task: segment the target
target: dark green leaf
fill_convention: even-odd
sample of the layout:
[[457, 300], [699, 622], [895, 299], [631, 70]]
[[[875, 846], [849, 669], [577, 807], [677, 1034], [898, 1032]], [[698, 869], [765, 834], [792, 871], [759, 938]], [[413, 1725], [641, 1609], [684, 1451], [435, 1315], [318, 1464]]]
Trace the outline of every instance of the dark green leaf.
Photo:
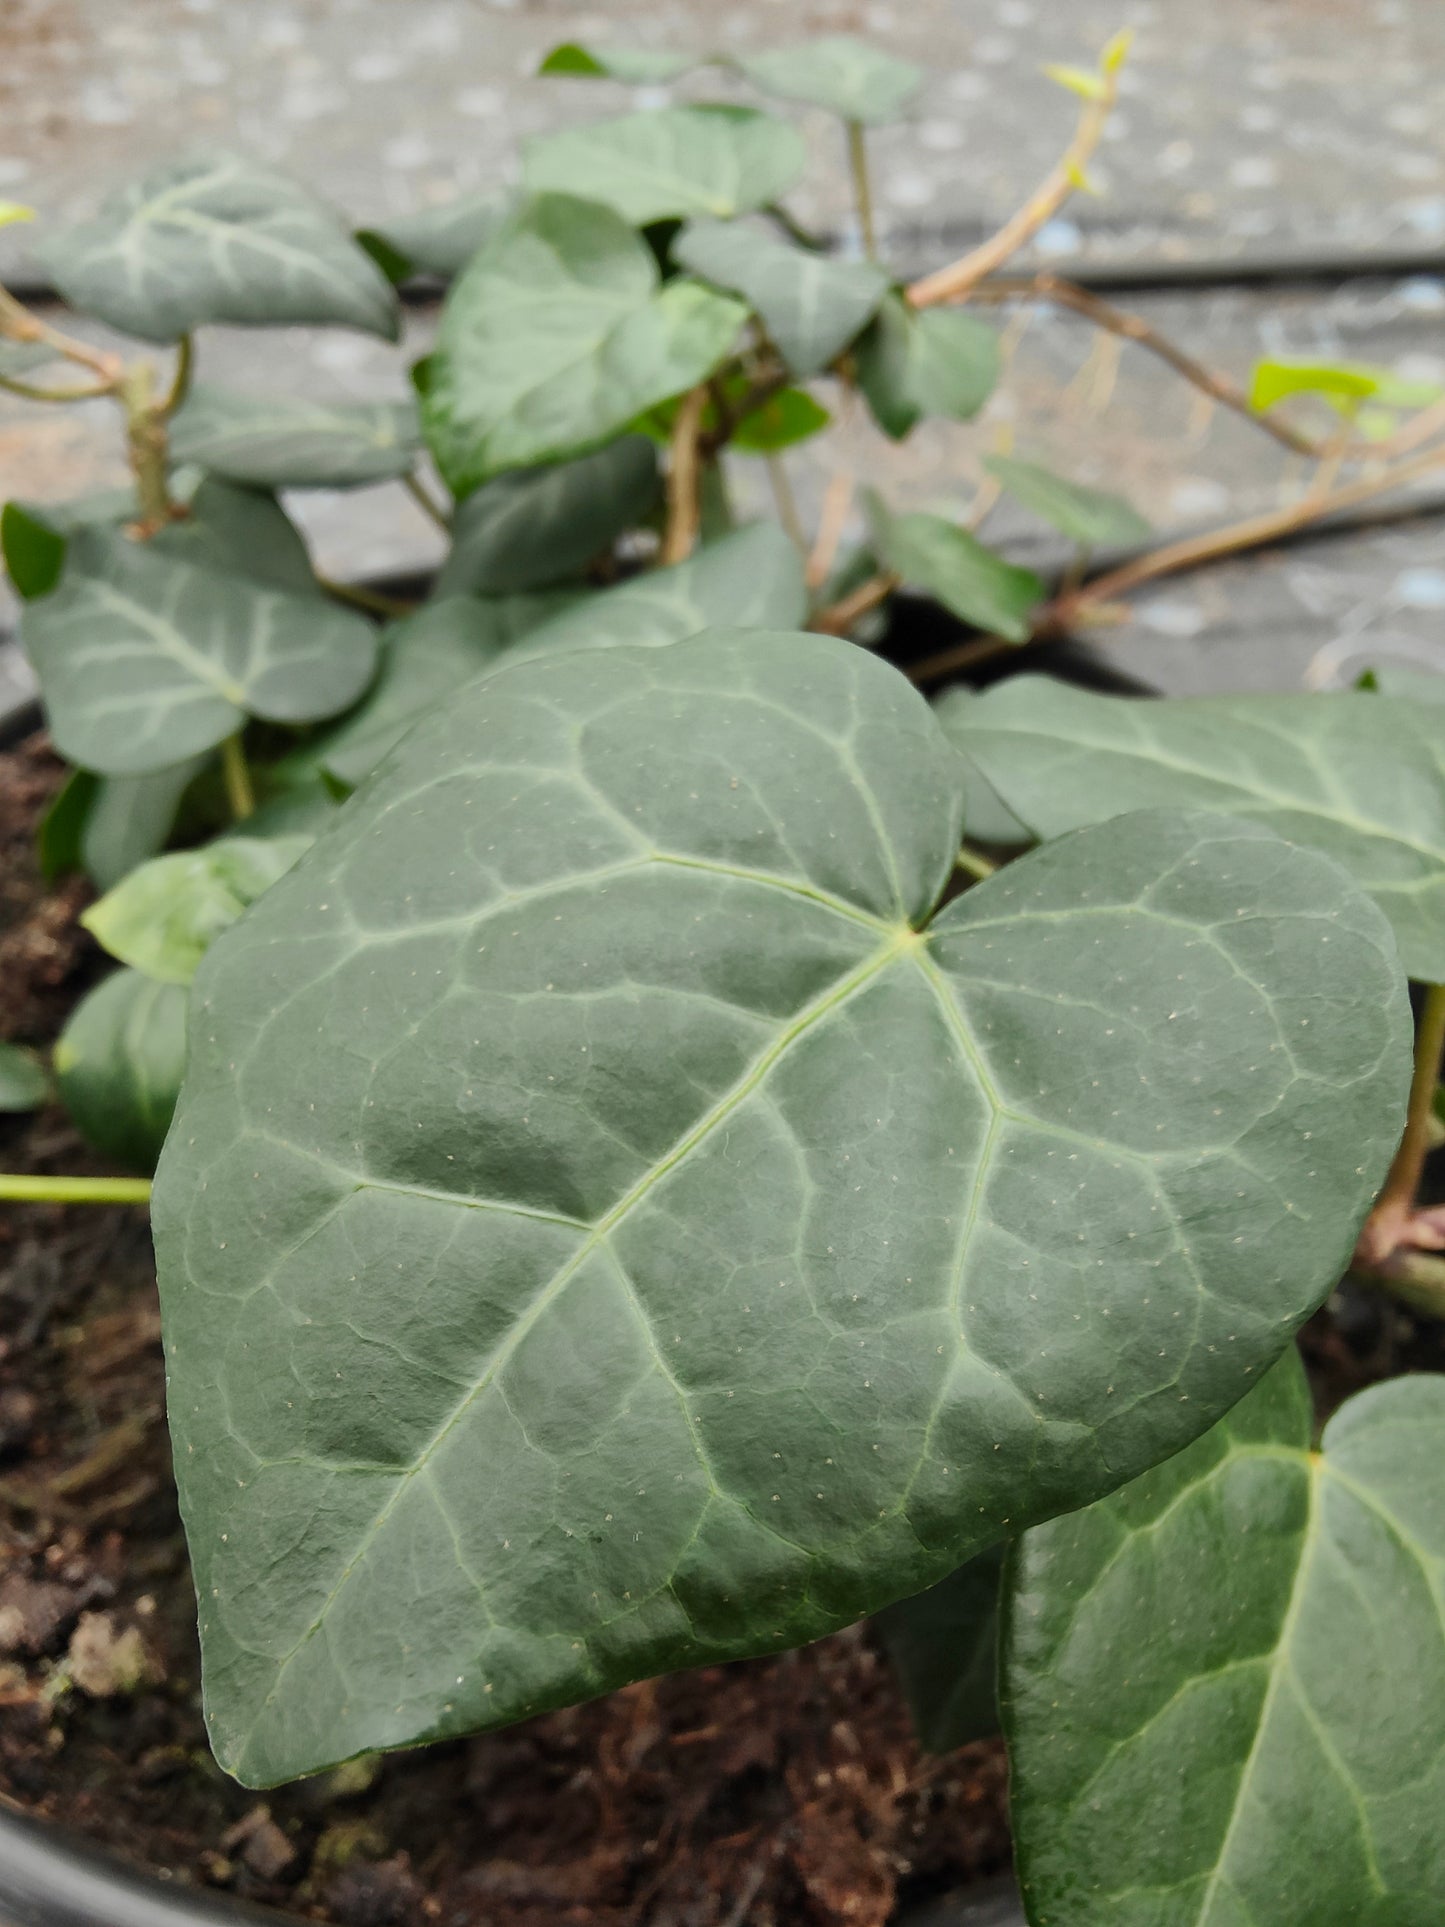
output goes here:
[[189, 984], [206, 949], [297, 861], [312, 839], [304, 834], [269, 839], [233, 833], [203, 848], [159, 856], [141, 864], [85, 911], [80, 921], [113, 957], [148, 976], [167, 983]]
[[314, 598], [279, 593], [92, 529], [73, 537], [62, 587], [26, 609], [22, 637], [41, 685], [52, 735], [61, 754], [83, 767], [108, 775], [147, 774], [217, 745], [251, 716], [298, 723], [334, 715], [354, 702], [369, 684], [376, 664], [376, 633], [370, 623]]
[[660, 488], [654, 447], [644, 435], [629, 435], [575, 461], [501, 475], [465, 499], [455, 516], [452, 548], [437, 581], [437, 594], [505, 594], [543, 588], [576, 576], [611, 545], [619, 534], [644, 520], [656, 504]]
[[456, 495], [465, 495], [500, 472], [579, 454], [609, 442], [649, 408], [698, 384], [729, 350], [746, 316], [743, 305], [683, 279], [661, 286], [651, 250], [617, 215], [586, 202], [553, 195], [529, 203], [485, 245], [448, 296], [422, 402], [426, 435], [443, 475]]
[[900, 295], [889, 295], [857, 347], [858, 377], [874, 417], [889, 436], [900, 440], [925, 416], [941, 416], [969, 420], [985, 405], [996, 384], [999, 370], [997, 335], [989, 327], [961, 311], [938, 308], [913, 311]]
[[0, 1113], [20, 1113], [32, 1111], [42, 1106], [49, 1097], [50, 1085], [45, 1069], [33, 1053], [14, 1044], [0, 1041]]
[[59, 581], [64, 566], [66, 539], [42, 516], [16, 501], [9, 501], [0, 512], [0, 546], [12, 584], [21, 597], [31, 599], [49, 594]]
[[198, 385], [172, 424], [172, 457], [237, 483], [264, 488], [348, 488], [393, 479], [410, 473], [421, 444], [415, 403], [330, 404], [285, 397], [258, 398], [207, 385]]
[[1262, 1927], [1425, 1927], [1439, 1917], [1445, 1864], [1438, 1820], [1445, 1797], [1445, 1378], [1421, 1374], [1377, 1386], [1349, 1401], [1326, 1428], [1321, 1452], [1310, 1452], [1311, 1399], [1297, 1358], [1288, 1357], [1200, 1441], [1098, 1505], [1024, 1535], [1012, 1579], [1005, 1640], [1004, 1697], [1022, 1884], [1034, 1927], [1216, 1927], [1257, 1922]]
[[692, 54], [652, 48], [626, 48], [569, 42], [556, 46], [544, 57], [537, 70], [540, 75], [614, 79], [629, 84], [661, 84], [676, 78], [698, 63], [698, 57]]
[[304, 541], [272, 493], [208, 475], [197, 488], [184, 519], [172, 523], [150, 539], [149, 551], [297, 595], [320, 596]]
[[625, 645], [651, 647], [678, 641], [710, 628], [787, 629], [803, 621], [807, 609], [802, 563], [796, 546], [775, 525], [758, 523], [734, 531], [703, 548], [686, 563], [651, 571], [590, 597], [534, 631], [521, 646], [518, 655]]
[[290, 177], [233, 153], [217, 152], [172, 159], [110, 197], [92, 220], [51, 235], [37, 252], [67, 302], [120, 330], [147, 340], [168, 342], [206, 322], [269, 325], [302, 323], [350, 326], [394, 340], [400, 327], [395, 293], [334, 212]]
[[831, 35], [747, 56], [737, 63], [754, 84], [770, 94], [827, 109], [845, 119], [865, 124], [894, 120], [924, 81], [924, 69], [888, 54], [851, 35]]
[[523, 183], [534, 193], [580, 197], [607, 206], [636, 228], [663, 218], [711, 215], [725, 218], [765, 206], [793, 185], [806, 163], [806, 149], [797, 131], [788, 123], [752, 109], [721, 106], [686, 106], [638, 113], [535, 137], [525, 148]]
[[911, 585], [926, 590], [960, 618], [987, 633], [1018, 643], [1028, 639], [1030, 614], [1044, 598], [1044, 583], [1031, 571], [1011, 565], [962, 528], [941, 517], [924, 513], [890, 514], [875, 497], [870, 504], [877, 549], [887, 565]]
[[209, 1729], [223, 1763], [251, 1783], [281, 1779], [369, 1749], [496, 1725], [657, 1671], [807, 1640], [938, 1580], [999, 1536], [1106, 1492], [1205, 1430], [1330, 1288], [1393, 1152], [1410, 1071], [1409, 1005], [1386, 923], [1337, 867], [1248, 823], [1155, 811], [1038, 851], [931, 916], [951, 873], [961, 817], [958, 759], [901, 674], [853, 645], [816, 636], [712, 633], [670, 647], [517, 659], [474, 682], [407, 737], [306, 858], [211, 949], [195, 981], [194, 1060], [154, 1197], [176, 1456], [201, 1608]]
[[53, 1063], [60, 1097], [80, 1133], [100, 1153], [136, 1170], [152, 1170], [170, 1124], [185, 1067], [188, 991], [181, 986], [154, 981], [133, 970], [121, 969], [104, 979], [77, 1005], [54, 1048]]
[[420, 273], [450, 280], [461, 271], [509, 212], [507, 197], [490, 193], [462, 196], [442, 204], [386, 219], [358, 232], [357, 240], [380, 260], [390, 279], [397, 281]]
[[1075, 484], [1036, 464], [1001, 456], [988, 456], [983, 465], [1023, 505], [1077, 543], [1092, 548], [1115, 544], [1134, 544], [1147, 540], [1151, 533], [1150, 523], [1121, 496]]
[[926, 1750], [941, 1754], [999, 1731], [996, 1683], [999, 1595], [1003, 1545], [988, 1548], [927, 1591], [886, 1608], [877, 1618], [878, 1629], [904, 1688], [919, 1741]]
[[806, 390], [790, 387], [779, 391], [748, 413], [734, 429], [730, 445], [740, 453], [773, 453], [809, 439], [829, 425], [832, 418], [824, 407]]
[[1268, 824], [1284, 837], [1320, 848], [1353, 874], [1391, 919], [1407, 973], [1428, 982], [1445, 980], [1445, 750], [1437, 714], [1418, 703], [1360, 692], [1139, 701], [1078, 690], [1040, 677], [1015, 678], [962, 707], [939, 706], [944, 726], [1014, 813], [1038, 836], [1048, 837], [1128, 810], [1195, 806], [1228, 811]]
[[816, 374], [832, 363], [876, 311], [888, 289], [887, 275], [871, 264], [836, 261], [781, 240], [750, 225], [706, 220], [692, 222], [671, 250], [678, 263], [702, 278], [744, 296], [757, 314], [791, 373], [801, 378]]

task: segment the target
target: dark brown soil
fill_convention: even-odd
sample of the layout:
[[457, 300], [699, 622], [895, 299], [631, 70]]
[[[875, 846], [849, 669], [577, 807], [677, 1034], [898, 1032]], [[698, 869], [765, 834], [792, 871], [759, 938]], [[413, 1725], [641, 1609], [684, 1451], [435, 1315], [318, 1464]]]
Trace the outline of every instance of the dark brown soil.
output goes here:
[[[672, 1677], [481, 1739], [360, 1764], [259, 1799], [225, 1779], [209, 1757], [200, 1715], [191, 1585], [170, 1476], [154, 1281], [146, 1222], [139, 1211], [0, 1206], [0, 1794], [84, 1832], [133, 1861], [353, 1927], [643, 1927], [663, 1920], [681, 1927], [882, 1927], [902, 1897], [944, 1890], [1008, 1864], [1002, 1745], [986, 1741], [939, 1760], [919, 1753], [894, 1678], [861, 1628], [790, 1655]], [[83, 885], [43, 886], [32, 858], [34, 823], [62, 773], [38, 739], [0, 760], [0, 1036], [43, 1045], [99, 964], [75, 917], [87, 898]], [[96, 1170], [60, 1112], [0, 1121], [0, 1169]]]

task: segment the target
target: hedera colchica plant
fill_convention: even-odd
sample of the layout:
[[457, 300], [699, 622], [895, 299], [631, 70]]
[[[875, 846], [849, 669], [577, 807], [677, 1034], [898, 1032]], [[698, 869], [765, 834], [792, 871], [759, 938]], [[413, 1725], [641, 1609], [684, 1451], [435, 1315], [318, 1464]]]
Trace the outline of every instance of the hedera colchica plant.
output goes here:
[[[974, 632], [912, 673], [918, 683], [1108, 616], [1131, 585], [1282, 533], [1439, 464], [1439, 401], [1368, 369], [1265, 363], [1248, 391], [1056, 275], [1006, 270], [1087, 172], [1126, 47], [1054, 75], [1083, 99], [1077, 135], [1026, 206], [962, 259], [905, 285], [878, 259], [864, 130], [905, 110], [919, 71], [838, 36], [731, 61], [568, 44], [544, 72], [660, 84], [696, 68], [839, 117], [857, 200], [853, 246], [830, 250], [786, 210], [805, 150], [791, 122], [735, 100], [669, 106], [535, 138], [516, 190], [351, 231], [301, 186], [233, 155], [184, 158], [41, 248], [58, 290], [86, 315], [177, 352], [164, 382], [0, 295], [0, 386], [45, 402], [108, 396], [121, 404], [135, 490], [59, 506], [9, 503], [0, 529], [54, 743], [75, 766], [40, 838], [48, 874], [83, 868], [104, 891], [85, 922], [121, 966], [80, 1004], [53, 1052], [58, 1091], [96, 1147], [155, 1179], [153, 1205], [178, 1478], [198, 1591], [209, 1733], [226, 1769], [259, 1786], [381, 1748], [487, 1728], [669, 1668], [778, 1649], [875, 1612], [936, 1747], [1006, 1723], [1025, 1898], [1033, 1922], [1318, 1923], [1338, 1893], [1361, 1923], [1433, 1922], [1445, 1891], [1440, 1845], [1444, 1394], [1430, 1377], [1375, 1388], [1336, 1416], [1317, 1452], [1293, 1335], [1346, 1270], [1438, 1309], [1441, 1214], [1417, 1203], [1445, 1026], [1445, 788], [1420, 692], [1127, 703], [1031, 677], [929, 703], [863, 640], [901, 583], [928, 591]], [[1165, 357], [1186, 380], [1320, 467], [1306, 497], [1271, 515], [1155, 549], [1133, 506], [996, 447], [970, 525], [868, 496], [866, 541], [842, 554], [852, 484], [834, 485], [807, 540], [782, 452], [854, 404], [897, 440], [927, 417], [977, 417], [1002, 372], [994, 305], [1046, 300]], [[408, 403], [258, 397], [193, 380], [196, 332], [221, 321], [400, 330], [396, 284], [424, 274], [452, 282]], [[417, 605], [318, 579], [277, 491], [403, 483], [450, 537], [432, 592]], [[1054, 590], [984, 539], [986, 511], [1004, 489], [1078, 550]], [[144, 1199], [148, 1179], [0, 1178], [9, 1199]], [[781, 524], [733, 525], [726, 476], [751, 455], [769, 463]], [[0, 1054], [0, 1108], [42, 1101], [45, 1066], [13, 1047]], [[1291, 410], [1303, 394], [1335, 414], [1322, 435]], [[1413, 1074], [1407, 973], [1424, 989]]]

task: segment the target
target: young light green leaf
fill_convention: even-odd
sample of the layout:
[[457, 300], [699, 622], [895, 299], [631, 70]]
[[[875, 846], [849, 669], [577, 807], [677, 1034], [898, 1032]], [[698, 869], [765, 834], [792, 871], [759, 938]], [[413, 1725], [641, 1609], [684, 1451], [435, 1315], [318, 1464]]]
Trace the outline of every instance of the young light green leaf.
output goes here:
[[106, 950], [120, 962], [164, 983], [189, 984], [201, 959], [215, 939], [296, 862], [313, 839], [305, 834], [269, 839], [237, 834], [220, 838], [204, 848], [161, 855], [141, 864], [84, 912], [80, 921]]
[[12, 1114], [32, 1111], [39, 1108], [48, 1100], [50, 1089], [49, 1080], [43, 1065], [34, 1053], [12, 1043], [0, 1041], [0, 1113]]
[[702, 278], [743, 296], [757, 314], [792, 374], [803, 379], [830, 365], [874, 314], [888, 289], [887, 276], [873, 264], [840, 262], [791, 244], [749, 225], [707, 220], [692, 222], [672, 246], [672, 256], [680, 265]]
[[753, 84], [772, 95], [821, 107], [849, 121], [868, 124], [894, 120], [923, 83], [924, 69], [886, 53], [851, 35], [830, 35], [742, 57], [737, 63]]
[[1250, 404], [1256, 411], [1264, 412], [1290, 396], [1302, 393], [1318, 395], [1344, 414], [1352, 414], [1360, 402], [1378, 394], [1385, 372], [1353, 364], [1265, 359], [1256, 364], [1251, 380]]
[[959, 837], [960, 768], [925, 704], [891, 666], [832, 638], [715, 632], [670, 647], [520, 659], [481, 678], [410, 734], [307, 857], [212, 948], [195, 979], [194, 1059], [153, 1199], [177, 1458], [200, 1604], [209, 1729], [223, 1764], [250, 1783], [275, 1781], [367, 1750], [499, 1724], [656, 1671], [809, 1639], [935, 1581], [1003, 1534], [1097, 1496], [1198, 1436], [1331, 1287], [1394, 1148], [1411, 1063], [1408, 1000], [1384, 919], [1335, 866], [1248, 823], [1155, 811], [1035, 852], [933, 916]]
[[1004, 1549], [1000, 1544], [979, 1554], [928, 1590], [886, 1608], [875, 1622], [904, 1690], [918, 1739], [926, 1751], [941, 1754], [998, 1732], [999, 1718], [996, 1687], [999, 1596]]
[[441, 596], [389, 627], [383, 638], [382, 666], [374, 685], [360, 705], [327, 736], [319, 748], [321, 768], [349, 787], [355, 787], [426, 712], [488, 669], [500, 655], [576, 600], [575, 596], [554, 594], [480, 598], [457, 595]]
[[681, 278], [662, 286], [651, 249], [617, 214], [584, 201], [548, 194], [528, 204], [487, 243], [451, 291], [443, 311], [436, 351], [428, 363], [422, 410], [427, 439], [452, 492], [462, 497], [503, 471], [585, 453], [612, 440], [648, 409], [704, 380], [730, 349], [747, 314], [743, 305]]
[[1030, 614], [1044, 598], [1044, 584], [1033, 572], [1008, 563], [965, 530], [940, 516], [917, 512], [893, 516], [875, 496], [870, 503], [876, 547], [883, 561], [910, 585], [927, 590], [956, 615], [986, 633], [1019, 643], [1028, 639]]
[[288, 397], [254, 397], [199, 383], [170, 427], [172, 457], [239, 484], [268, 488], [349, 488], [401, 477], [410, 472], [421, 444], [416, 403], [325, 403]]
[[756, 110], [715, 105], [668, 108], [568, 128], [532, 139], [524, 150], [523, 181], [533, 193], [577, 196], [609, 207], [634, 227], [671, 217], [710, 215], [725, 218], [768, 205], [793, 185], [806, 163], [806, 149], [798, 132], [788, 123]]
[[507, 594], [543, 588], [578, 575], [624, 532], [648, 517], [661, 492], [653, 443], [643, 435], [626, 435], [587, 456], [542, 468], [509, 472], [484, 485], [460, 503], [454, 521], [452, 548], [437, 580], [437, 594]]
[[111, 888], [138, 865], [164, 847], [173, 827], [183, 794], [205, 764], [205, 758], [192, 758], [178, 765], [131, 777], [101, 777], [84, 770], [74, 770], [43, 818], [37, 840], [41, 869], [48, 880], [73, 870], [84, 870], [102, 890]]
[[1431, 1921], [1445, 1889], [1445, 1848], [1435, 1821], [1445, 1796], [1445, 1524], [1440, 1467], [1445, 1448], [1445, 1378], [1420, 1374], [1377, 1386], [1351, 1400], [1326, 1427], [1321, 1452], [1310, 1452], [1311, 1402], [1299, 1361], [1291, 1355], [1203, 1439], [1101, 1503], [1024, 1535], [1008, 1590], [1004, 1692], [1020, 1870], [1030, 1921], [1081, 1927], [1215, 1927], [1253, 1921], [1279, 1927]]
[[806, 617], [807, 600], [803, 564], [797, 548], [775, 524], [756, 523], [731, 532], [702, 548], [687, 562], [651, 571], [589, 597], [537, 629], [520, 644], [517, 656], [619, 646], [654, 647], [681, 640], [711, 628], [780, 629], [797, 627]]
[[1091, 549], [1116, 544], [1134, 544], [1147, 540], [1152, 531], [1149, 522], [1122, 496], [1073, 483], [1034, 463], [996, 455], [984, 458], [984, 468], [1027, 508], [1074, 541]]
[[394, 340], [400, 327], [396, 293], [334, 212], [290, 177], [236, 154], [217, 152], [172, 159], [110, 197], [92, 220], [50, 235], [36, 252], [67, 302], [140, 339], [167, 343], [205, 323], [272, 325], [294, 323], [348, 326]]
[[252, 715], [283, 723], [319, 720], [345, 709], [368, 687], [376, 665], [376, 632], [368, 622], [318, 599], [276, 592], [89, 528], [72, 538], [61, 587], [26, 607], [21, 634], [41, 686], [55, 745], [68, 760], [104, 775], [134, 775], [170, 767], [180, 759], [214, 747]]
[[741, 453], [775, 453], [809, 439], [828, 426], [833, 418], [810, 392], [794, 387], [784, 387], [748, 412], [733, 430], [730, 446]]
[[75, 1008], [54, 1048], [53, 1063], [59, 1094], [78, 1131], [95, 1150], [123, 1165], [145, 1172], [153, 1169], [170, 1124], [185, 1067], [188, 993], [182, 986], [159, 982], [130, 969], [120, 969], [101, 981]]
[[1392, 923], [1407, 973], [1428, 982], [1445, 981], [1445, 749], [1437, 715], [1409, 701], [1356, 692], [1143, 701], [1088, 692], [1042, 678], [1021, 676], [956, 709], [946, 696], [939, 708], [943, 726], [1017, 816], [1044, 838], [1133, 809], [1197, 807], [1237, 813], [1326, 852], [1370, 892]]
[[970, 420], [987, 402], [997, 382], [999, 367], [997, 335], [969, 314], [941, 307], [914, 311], [899, 294], [888, 295], [857, 347], [858, 379], [877, 422], [890, 437], [901, 440], [922, 418], [935, 415]]
[[565, 42], [550, 50], [537, 69], [539, 75], [612, 79], [634, 85], [666, 84], [698, 64], [698, 56], [690, 53], [651, 48], [605, 46], [595, 43]]
[[297, 596], [321, 598], [305, 542], [271, 492], [234, 483], [217, 476], [206, 476], [195, 491], [184, 518], [173, 522], [149, 539], [149, 551]]
[[449, 280], [458, 275], [510, 211], [508, 197], [492, 193], [461, 196], [437, 206], [387, 218], [357, 232], [357, 241], [378, 259], [391, 264], [394, 281], [423, 274]]

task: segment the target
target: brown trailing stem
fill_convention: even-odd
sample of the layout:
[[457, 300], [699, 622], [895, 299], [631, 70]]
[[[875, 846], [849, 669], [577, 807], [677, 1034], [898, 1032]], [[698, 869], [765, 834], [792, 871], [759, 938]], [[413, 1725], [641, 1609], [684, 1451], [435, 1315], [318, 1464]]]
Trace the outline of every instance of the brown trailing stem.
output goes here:
[[1360, 1234], [1356, 1255], [1363, 1268], [1380, 1270], [1401, 1249], [1417, 1242], [1440, 1248], [1445, 1236], [1428, 1218], [1418, 1241], [1410, 1235], [1425, 1158], [1429, 1148], [1431, 1121], [1445, 1043], [1445, 985], [1427, 986], [1416, 1035], [1414, 1068], [1404, 1132], [1384, 1186]]
[[41, 343], [53, 349], [58, 357], [88, 368], [100, 378], [107, 392], [114, 389], [123, 371], [123, 364], [119, 356], [94, 349], [89, 345], [56, 329], [36, 316], [4, 288], [0, 286], [0, 338], [16, 341]]
[[821, 589], [831, 572], [852, 503], [855, 484], [851, 474], [839, 473], [832, 478], [825, 493], [816, 538], [805, 568], [805, 583], [811, 593]]
[[701, 444], [702, 417], [709, 397], [706, 384], [697, 386], [682, 398], [672, 427], [667, 485], [667, 508], [664, 534], [658, 557], [658, 566], [669, 566], [687, 560], [696, 542], [701, 522], [701, 486], [703, 455]]

